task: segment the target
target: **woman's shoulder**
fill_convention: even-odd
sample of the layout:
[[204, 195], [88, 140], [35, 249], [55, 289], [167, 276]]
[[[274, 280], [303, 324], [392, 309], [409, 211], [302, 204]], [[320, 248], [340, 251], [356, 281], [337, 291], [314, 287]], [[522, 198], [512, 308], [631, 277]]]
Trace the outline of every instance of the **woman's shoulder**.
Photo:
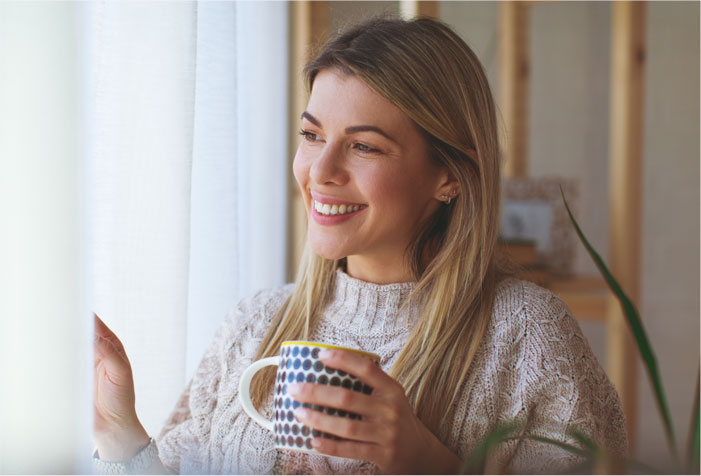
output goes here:
[[496, 290], [493, 317], [489, 327], [485, 359], [495, 362], [496, 373], [505, 372], [497, 380], [511, 387], [499, 395], [520, 395], [518, 405], [525, 408], [539, 407], [541, 415], [536, 417], [540, 423], [533, 425], [544, 428], [554, 422], [562, 428], [574, 425], [617, 455], [625, 455], [626, 449], [625, 420], [616, 391], [592, 350], [578, 323], [566, 303], [552, 292], [531, 282], [510, 278], [499, 283]]
[[[583, 379], [601, 386], [610, 386], [603, 370], [580, 327], [566, 303], [550, 291], [531, 282], [514, 279], [507, 279], [500, 283], [497, 289], [493, 314], [488, 330], [489, 352], [496, 352], [501, 360], [511, 358], [523, 363], [522, 372], [529, 380], [534, 372], [541, 381], [562, 378], [566, 381], [579, 381]], [[606, 389], [606, 393], [616, 394]]]
[[500, 323], [514, 325], [520, 325], [525, 318], [542, 323], [554, 321], [559, 322], [567, 321], [572, 318], [570, 310], [566, 303], [551, 291], [532, 282], [509, 277], [504, 279], [497, 284], [494, 298], [493, 317], [493, 324]]
[[520, 352], [526, 348], [537, 349], [537, 354], [543, 356], [560, 356], [576, 352], [590, 354], [588, 342], [567, 304], [551, 291], [531, 282], [512, 278], [507, 278], [499, 283], [496, 289], [492, 317], [488, 327], [492, 344], [502, 343], [513, 352]]

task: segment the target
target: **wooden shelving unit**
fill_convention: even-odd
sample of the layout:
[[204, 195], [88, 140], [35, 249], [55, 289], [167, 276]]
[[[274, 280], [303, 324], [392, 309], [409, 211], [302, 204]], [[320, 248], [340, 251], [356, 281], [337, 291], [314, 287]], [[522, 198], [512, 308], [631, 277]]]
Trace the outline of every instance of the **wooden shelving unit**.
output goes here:
[[[611, 57], [610, 158], [609, 263], [610, 269], [636, 305], [639, 304], [640, 281], [639, 276], [641, 226], [643, 125], [646, 2], [613, 2], [612, 7]], [[567, 302], [576, 317], [582, 320], [602, 322], [606, 327], [606, 365], [608, 374], [621, 396], [631, 449], [635, 446], [638, 423], [638, 403], [637, 388], [638, 374], [637, 353], [633, 340], [618, 303], [600, 277], [574, 277], [567, 279], [553, 279], [548, 284], [549, 288]], [[528, 104], [531, 66], [529, 60], [530, 17], [528, 11], [534, 2], [518, 2], [508, 1], [499, 3], [500, 104], [509, 140], [503, 147], [505, 158], [504, 172], [506, 177], [518, 178], [527, 176]]]

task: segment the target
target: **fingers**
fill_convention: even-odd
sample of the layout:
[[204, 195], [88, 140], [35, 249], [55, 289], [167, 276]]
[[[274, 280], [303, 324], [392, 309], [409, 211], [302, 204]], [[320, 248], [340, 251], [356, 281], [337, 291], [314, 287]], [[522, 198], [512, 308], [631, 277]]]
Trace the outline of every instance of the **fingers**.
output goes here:
[[383, 372], [375, 362], [367, 358], [354, 353], [345, 351], [324, 349], [320, 352], [319, 357], [322, 362], [329, 367], [341, 370], [357, 377], [366, 384], [373, 387], [374, 391], [389, 392], [399, 392], [404, 393], [403, 388], [393, 379]]
[[106, 338], [112, 338], [118, 340], [116, 335], [102, 320], [95, 312], [94, 314], [94, 328], [95, 334], [101, 337]]
[[333, 440], [326, 438], [315, 438], [312, 442], [312, 446], [318, 451], [325, 454], [333, 456], [339, 456], [347, 458], [370, 461], [377, 461], [380, 453], [380, 449], [377, 444], [352, 441], [343, 441]]
[[99, 317], [98, 315], [94, 313], [94, 353], [98, 360], [113, 361], [114, 363], [125, 362], [128, 364], [128, 358], [123, 345], [117, 336], [106, 325]]
[[293, 384], [288, 387], [288, 393], [296, 400], [302, 403], [306, 403], [335, 408], [365, 416], [372, 418], [386, 415], [391, 412], [390, 405], [383, 401], [365, 394], [343, 388], [317, 384]]
[[378, 442], [383, 441], [384, 436], [381, 428], [380, 429], [375, 425], [366, 421], [358, 420], [342, 417], [328, 415], [320, 411], [311, 410], [311, 409], [300, 407], [293, 411], [297, 419], [307, 426], [313, 429], [334, 435], [339, 437], [362, 442]]

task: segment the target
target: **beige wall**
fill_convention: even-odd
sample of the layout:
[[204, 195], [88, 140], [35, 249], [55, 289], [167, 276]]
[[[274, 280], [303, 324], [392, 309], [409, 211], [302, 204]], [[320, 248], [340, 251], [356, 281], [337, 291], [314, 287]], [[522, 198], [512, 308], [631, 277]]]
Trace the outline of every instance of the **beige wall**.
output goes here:
[[393, 15], [397, 16], [399, 13], [399, 6], [398, 2], [382, 1], [334, 1], [330, 2], [331, 14], [332, 32], [337, 32], [342, 31], [360, 21], [366, 18], [377, 15]]
[[[646, 98], [643, 247], [642, 312], [653, 345], [657, 350], [659, 363], [664, 379], [679, 441], [685, 443], [688, 435], [693, 395], [699, 364], [699, 173], [699, 103], [699, 2], [653, 2], [649, 4], [648, 71]], [[662, 439], [663, 430], [655, 411], [648, 382], [645, 378], [639, 385], [642, 397], [641, 426], [641, 453], [652, 460], [663, 459], [666, 452]]]
[[[693, 392], [699, 363], [699, 4], [692, 2], [651, 2], [648, 11], [648, 58], [646, 84], [645, 122], [642, 284], [641, 313], [657, 356], [682, 449], [688, 433]], [[603, 2], [563, 2], [534, 5], [531, 10], [532, 45], [531, 128], [529, 152], [531, 176], [554, 174], [580, 178], [579, 222], [596, 248], [607, 256], [608, 143], [610, 4]], [[497, 4], [490, 2], [441, 2], [441, 18], [456, 29], [481, 58], [496, 96], [497, 78]], [[641, 401], [638, 458], [652, 464], [665, 465], [667, 457], [665, 440], [646, 374], [641, 371], [640, 386]], [[333, 30], [372, 14], [398, 11], [397, 2], [331, 2]], [[583, 328], [600, 360], [604, 360], [604, 330], [601, 324], [582, 323]], [[579, 273], [592, 274], [597, 271], [581, 247], [574, 266]]]

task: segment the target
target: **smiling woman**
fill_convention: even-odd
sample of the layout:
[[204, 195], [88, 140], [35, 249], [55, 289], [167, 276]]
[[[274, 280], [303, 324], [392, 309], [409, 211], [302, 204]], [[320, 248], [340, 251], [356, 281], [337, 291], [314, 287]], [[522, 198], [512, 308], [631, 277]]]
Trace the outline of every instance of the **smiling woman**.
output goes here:
[[[433, 19], [365, 21], [332, 40], [305, 69], [310, 100], [300, 120], [303, 139], [294, 160], [294, 171], [309, 217], [308, 244], [294, 284], [258, 293], [240, 303], [226, 319], [157, 440], [149, 440], [135, 416], [128, 363], [116, 337], [100, 325], [105, 369], [120, 380], [105, 382], [103, 446], [136, 467], [192, 473], [450, 473], [458, 471], [475, 444], [501, 422], [516, 420], [531, 435], [553, 438], [576, 446], [567, 431], [573, 426], [619, 457], [626, 453], [626, 434], [618, 396], [591, 352], [567, 306], [546, 290], [504, 275], [495, 256], [499, 205], [499, 163], [494, 105], [484, 72], [474, 53], [449, 27]], [[275, 434], [252, 423], [237, 396], [242, 374], [253, 360], [277, 356], [284, 341], [321, 342], [324, 347], [357, 349], [378, 355], [378, 364], [348, 351], [319, 352], [318, 358], [334, 372], [359, 379], [369, 391], [354, 392], [351, 388], [300, 381], [282, 373], [296, 402], [286, 402], [284, 432], [300, 431], [298, 423], [311, 430], [314, 455], [276, 447]], [[575, 467], [579, 457], [560, 448], [528, 439], [502, 443], [488, 461], [487, 471], [561, 472]], [[266, 419], [278, 412], [282, 403], [274, 401], [276, 373], [270, 371], [251, 383], [250, 393]]]

